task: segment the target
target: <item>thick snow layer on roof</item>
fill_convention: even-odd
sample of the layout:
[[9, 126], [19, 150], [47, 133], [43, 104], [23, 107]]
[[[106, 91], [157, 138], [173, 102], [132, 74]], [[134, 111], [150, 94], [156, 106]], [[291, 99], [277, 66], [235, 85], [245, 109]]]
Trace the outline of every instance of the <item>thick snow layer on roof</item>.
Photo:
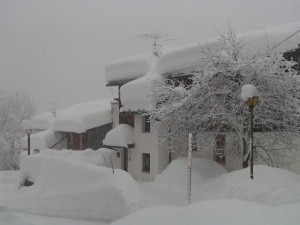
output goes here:
[[[141, 190], [135, 181], [127, 172], [120, 170], [116, 170], [112, 174], [112, 169], [102, 166], [96, 165], [92, 160], [101, 160], [100, 150], [95, 151], [91, 150], [79, 151], [54, 151], [48, 150], [52, 152], [35, 154], [21, 158], [21, 179], [34, 177], [34, 185], [27, 187], [21, 187], [17, 193], [18, 199], [8, 203], [10, 208], [15, 210], [49, 216], [86, 220], [103, 221], [107, 222], [118, 219], [126, 215], [130, 212], [138, 208], [142, 198]], [[111, 150], [106, 150], [105, 154], [110, 154]]]
[[[63, 139], [63, 135], [59, 133], [55, 132], [51, 129], [47, 129], [47, 130], [34, 133], [30, 135], [30, 145], [31, 149], [45, 149], [50, 148], [56, 144]], [[21, 140], [21, 144], [23, 149], [27, 149], [28, 145], [28, 140], [27, 136], [24, 136]]]
[[[155, 66], [156, 71], [161, 75], [183, 69], [197, 66], [202, 55], [201, 50], [204, 47], [208, 47], [213, 48], [221, 44], [219, 38], [214, 38], [186, 45], [165, 49], [159, 57]], [[285, 39], [300, 29], [300, 22], [293, 23], [279, 26], [270, 27], [263, 29], [237, 34], [237, 40], [242, 41], [245, 47], [245, 51], [252, 53], [265, 53]], [[131, 56], [108, 64], [106, 72], [107, 77], [107, 81], [120, 80], [120, 76], [124, 80], [131, 78], [136, 78], [145, 74], [152, 68], [153, 70], [153, 54], [142, 54], [144, 55]], [[293, 37], [277, 47], [272, 51], [280, 52], [290, 50], [296, 48], [299, 42], [300, 32]], [[137, 76], [130, 76], [133, 74], [140, 74]], [[138, 68], [143, 67], [143, 70]], [[134, 71], [139, 71], [138, 73]]]
[[163, 77], [156, 72], [154, 71], [149, 71], [146, 75], [142, 77], [130, 82], [126, 84], [121, 87], [121, 101], [123, 105], [125, 111], [129, 110], [134, 111], [148, 111], [153, 110], [156, 105], [156, 98], [155, 85], [162, 82], [163, 81]]
[[[139, 71], [139, 75], [141, 77], [122, 86], [121, 91], [121, 99], [125, 110], [130, 110], [134, 111], [143, 110], [152, 110], [155, 106], [155, 91], [152, 89], [156, 82], [160, 82], [163, 77], [172, 72], [178, 72], [186, 70], [192, 71], [195, 70], [200, 63], [203, 48], [214, 48], [220, 45], [221, 41], [217, 38], [183, 46], [176, 47], [165, 50], [162, 53], [156, 60], [153, 60], [154, 55], [148, 55], [149, 61], [145, 58], [147, 55], [131, 57], [109, 64], [107, 74], [109, 81], [119, 80], [121, 76], [123, 80], [134, 78], [129, 74], [135, 74], [134, 71]], [[272, 48], [300, 29], [300, 22], [268, 28], [236, 35], [238, 41], [242, 41], [246, 54], [250, 54], [254, 53], [257, 55], [265, 54], [269, 51], [282, 52], [297, 48], [300, 37], [300, 32], [287, 41], [283, 43], [274, 49]], [[143, 66], [143, 70], [139, 70], [139, 60], [142, 61], [140, 66]], [[147, 70], [145, 65], [145, 61], [147, 61]]]
[[134, 143], [134, 138], [133, 140], [134, 134], [134, 128], [126, 124], [120, 124], [106, 134], [104, 141], [103, 139], [103, 144], [107, 146], [123, 147], [127, 147], [125, 148], [129, 147], [127, 146]]
[[152, 65], [152, 62], [155, 58], [154, 54], [148, 53], [147, 54], [135, 55], [111, 62], [110, 63], [106, 65], [105, 69], [106, 79], [107, 82], [114, 81], [119, 81], [131, 79], [135, 79], [144, 75], [145, 75]]
[[50, 112], [41, 114], [36, 116], [29, 120], [23, 121], [23, 125], [24, 129], [34, 129], [45, 130], [50, 128], [55, 131], [70, 132], [82, 133], [89, 129], [104, 125], [112, 122], [111, 115], [111, 105], [110, 103], [112, 99], [104, 99], [96, 100], [75, 105], [71, 106], [67, 108], [56, 111], [56, 116], [54, 117]]
[[72, 132], [80, 133], [84, 132], [89, 129], [100, 126], [106, 124], [111, 123], [111, 107], [110, 103], [111, 99], [100, 99], [102, 100], [97, 100], [79, 104], [70, 107], [62, 110], [57, 111], [55, 119], [53, 121], [53, 130], [57, 131]]
[[[219, 38], [214, 38], [196, 43], [183, 46], [176, 47], [165, 51], [159, 59], [156, 66], [160, 74], [170, 73], [178, 70], [182, 70], [188, 68], [193, 68], [199, 65], [202, 53], [201, 51], [204, 47], [215, 48], [221, 44]], [[236, 35], [237, 40], [242, 42], [244, 47], [244, 51], [250, 54], [264, 54], [291, 35], [296, 32], [300, 30], [300, 21], [295, 23], [278, 26], [242, 33]], [[271, 51], [276, 52], [284, 52], [293, 49], [297, 48], [300, 38], [300, 31], [294, 36]]]
[[26, 120], [22, 121], [22, 125], [24, 129], [31, 129], [42, 130], [46, 130], [50, 128], [52, 124], [53, 118], [53, 114], [49, 112], [45, 113], [43, 113], [35, 116], [30, 119], [31, 120]]

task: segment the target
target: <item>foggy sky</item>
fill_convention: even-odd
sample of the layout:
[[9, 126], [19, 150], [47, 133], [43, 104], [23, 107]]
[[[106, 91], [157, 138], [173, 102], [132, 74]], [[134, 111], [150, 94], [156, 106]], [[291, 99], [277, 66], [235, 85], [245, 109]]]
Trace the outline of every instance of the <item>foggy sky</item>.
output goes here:
[[170, 47], [189, 43], [217, 36], [216, 30], [225, 32], [229, 23], [237, 33], [258, 29], [263, 27], [300, 21], [300, 0], [294, 0], [0, 0], [0, 90], [7, 92], [22, 91], [28, 94], [36, 104], [39, 112], [48, 111], [51, 107], [50, 101], [60, 101], [57, 107], [61, 108], [77, 103], [111, 96], [111, 90], [105, 86], [104, 66], [109, 61], [130, 55], [150, 51], [152, 47], [150, 41], [135, 38], [135, 36], [147, 33], [164, 33], [174, 40], [162, 43]]

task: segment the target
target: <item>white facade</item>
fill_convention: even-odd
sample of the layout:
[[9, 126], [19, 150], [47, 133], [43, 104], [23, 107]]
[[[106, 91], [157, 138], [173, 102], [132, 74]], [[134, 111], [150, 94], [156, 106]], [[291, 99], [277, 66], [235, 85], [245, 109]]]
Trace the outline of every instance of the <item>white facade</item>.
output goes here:
[[[135, 148], [129, 150], [129, 163], [128, 172], [135, 178], [139, 180], [153, 180], [156, 175], [162, 172], [163, 168], [164, 170], [168, 164], [168, 150], [160, 147], [157, 132], [154, 122], [150, 122], [150, 132], [143, 132], [143, 116], [138, 114], [134, 115], [134, 132]], [[150, 155], [150, 171], [148, 172], [143, 171], [143, 154], [145, 153]]]
[[[125, 169], [125, 151], [128, 151], [128, 171], [135, 179], [140, 180], [148, 180], [146, 181], [154, 180], [155, 176], [163, 171], [167, 166], [169, 162], [168, 155], [168, 147], [163, 147], [159, 142], [159, 137], [157, 133], [157, 129], [154, 122], [150, 122], [150, 131], [144, 131], [144, 124], [145, 120], [143, 115], [136, 113], [134, 116], [134, 134], [133, 132], [134, 147], [125, 150], [123, 147], [116, 148], [116, 157], [114, 157], [114, 167], [116, 168]], [[113, 120], [119, 121], [118, 109], [118, 105], [112, 102], [112, 112]], [[150, 162], [148, 161], [151, 164], [146, 166], [143, 157], [145, 153], [150, 158]], [[145, 168], [147, 166], [150, 168]], [[115, 124], [115, 122], [112, 123]]]

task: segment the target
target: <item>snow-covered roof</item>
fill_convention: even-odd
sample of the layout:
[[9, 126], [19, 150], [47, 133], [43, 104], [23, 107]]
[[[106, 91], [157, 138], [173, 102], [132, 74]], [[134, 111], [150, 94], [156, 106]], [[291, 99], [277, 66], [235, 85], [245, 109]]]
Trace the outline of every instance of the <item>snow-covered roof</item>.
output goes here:
[[[162, 77], [166, 77], [169, 73], [179, 72], [183, 70], [193, 71], [199, 64], [202, 54], [203, 47], [208, 47], [213, 48], [221, 44], [221, 41], [217, 38], [182, 46], [172, 48], [162, 51], [159, 57], [154, 59], [154, 54], [148, 54], [133, 56], [113, 62], [107, 65], [106, 70], [106, 76], [107, 82], [120, 81], [127, 81], [130, 79], [136, 78], [136, 80], [127, 83], [121, 87], [121, 100], [125, 109], [134, 111], [143, 110], [151, 110], [155, 105], [155, 94], [152, 87], [156, 82], [160, 82]], [[245, 46], [244, 50], [248, 53], [264, 54], [272, 49], [273, 52], [284, 52], [296, 48], [300, 40], [300, 22], [262, 29], [236, 35], [237, 41], [242, 41]], [[273, 48], [291, 35], [298, 31], [292, 38], [291, 38], [275, 48]]]
[[112, 121], [111, 114], [111, 107], [110, 103], [111, 99], [103, 99], [99, 100], [96, 100], [76, 105], [70, 107], [62, 110], [58, 111], [56, 116], [53, 122], [53, 129], [57, 131], [72, 132], [80, 133], [84, 132], [89, 129], [113, 122]]
[[[30, 145], [31, 149], [45, 149], [50, 148], [59, 142], [64, 137], [60, 134], [55, 132], [51, 129], [46, 129], [48, 130], [38, 132], [31, 134], [30, 138], [31, 142]], [[26, 136], [21, 139], [21, 144], [23, 149], [27, 149], [28, 145], [27, 140], [27, 136]]]
[[123, 147], [128, 148], [130, 144], [131, 145], [134, 144], [134, 128], [126, 124], [120, 124], [107, 133], [105, 139], [103, 140], [103, 144], [107, 146], [119, 147]]
[[71, 106], [67, 108], [56, 111], [55, 117], [49, 112], [38, 115], [27, 121], [22, 122], [25, 129], [36, 129], [45, 130], [50, 128], [54, 131], [72, 132], [81, 133], [85, 132], [86, 130], [110, 123], [112, 122], [111, 113], [111, 107], [110, 103], [111, 99], [102, 99], [83, 103]]
[[31, 120], [24, 120], [22, 121], [22, 125], [24, 129], [31, 129], [42, 130], [46, 130], [50, 128], [52, 124], [53, 118], [53, 114], [50, 112], [46, 112], [48, 113], [43, 113], [35, 116], [30, 119]]
[[150, 53], [146, 53], [146, 54], [135, 55], [114, 61], [107, 64], [105, 68], [106, 80], [109, 86], [109, 83], [115, 81], [119, 81], [135, 79], [142, 76], [147, 73], [147, 72], [152, 65], [153, 64], [152, 62], [155, 57], [154, 55]]
[[149, 111], [153, 110], [157, 101], [156, 102], [156, 97], [154, 89], [155, 85], [157, 85], [162, 82], [164, 78], [159, 74], [155, 71], [149, 71], [146, 75], [123, 85], [121, 88], [121, 100], [123, 105], [123, 109], [126, 111], [130, 110], [137, 111]]

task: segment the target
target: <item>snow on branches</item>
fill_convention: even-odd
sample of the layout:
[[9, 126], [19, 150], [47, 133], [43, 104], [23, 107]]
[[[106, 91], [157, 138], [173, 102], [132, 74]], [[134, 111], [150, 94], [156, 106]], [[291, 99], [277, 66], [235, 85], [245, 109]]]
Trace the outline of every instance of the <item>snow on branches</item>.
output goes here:
[[[293, 67], [292, 63], [285, 60], [280, 53], [268, 53], [268, 55], [251, 54], [246, 45], [236, 39], [234, 33], [230, 30], [227, 35], [221, 35], [219, 44], [212, 47], [203, 45], [200, 49], [201, 55], [199, 61], [198, 70], [191, 78], [193, 82], [188, 86], [183, 82], [169, 80], [155, 90], [159, 100], [157, 108], [151, 113], [153, 118], [157, 118], [160, 129], [165, 130], [164, 140], [179, 140], [191, 133], [198, 136], [197, 145], [203, 148], [216, 151], [216, 143], [213, 137], [220, 133], [226, 133], [226, 154], [242, 154], [247, 156], [247, 149], [249, 133], [249, 113], [248, 108], [241, 97], [241, 87], [246, 84], [252, 84], [256, 86], [260, 94], [259, 103], [254, 110], [255, 136], [255, 149], [257, 160], [261, 160], [270, 165], [278, 166], [286, 161], [282, 159], [287, 155], [283, 152], [288, 149], [297, 147], [292, 145], [294, 136], [299, 134], [299, 124], [300, 120], [299, 109], [299, 77]], [[243, 157], [245, 161], [248, 157]]]
[[21, 120], [28, 119], [34, 114], [35, 108], [33, 104], [30, 100], [28, 96], [23, 93], [17, 93], [12, 95], [3, 97], [0, 101], [0, 170], [10, 170], [19, 168], [19, 155], [21, 148], [21, 144], [20, 142], [24, 132], [21, 126]]

